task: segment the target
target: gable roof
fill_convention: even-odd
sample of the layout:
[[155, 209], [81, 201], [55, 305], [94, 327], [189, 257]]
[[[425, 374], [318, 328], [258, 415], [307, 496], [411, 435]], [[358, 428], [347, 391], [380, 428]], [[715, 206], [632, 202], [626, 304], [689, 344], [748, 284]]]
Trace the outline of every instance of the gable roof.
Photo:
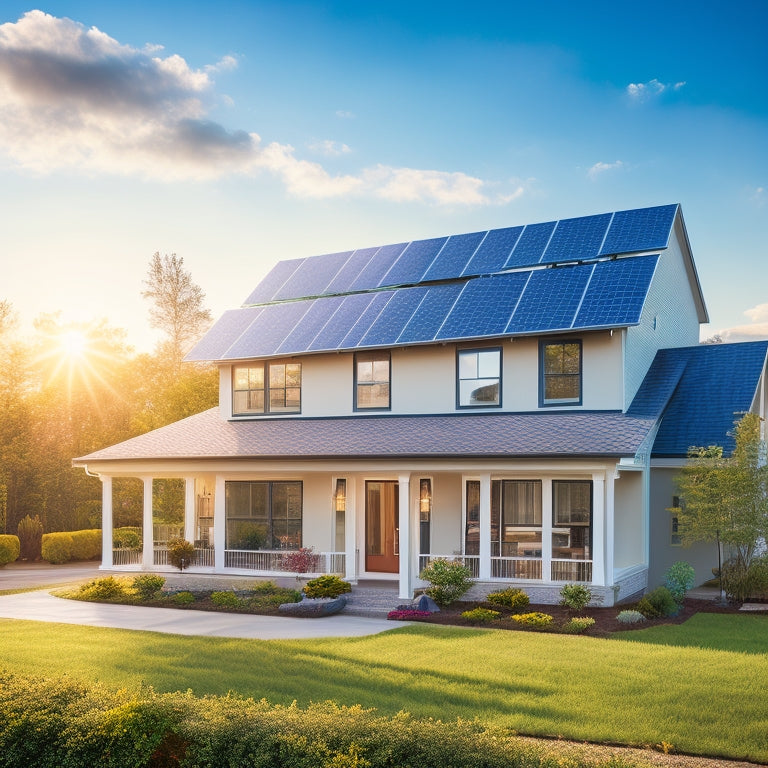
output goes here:
[[674, 204], [389, 245], [278, 262], [238, 309], [227, 311], [185, 359], [222, 361], [461, 340], [630, 326], [638, 323], [658, 260], [658, 252], [667, 248], [676, 222], [684, 229], [679, 205]]

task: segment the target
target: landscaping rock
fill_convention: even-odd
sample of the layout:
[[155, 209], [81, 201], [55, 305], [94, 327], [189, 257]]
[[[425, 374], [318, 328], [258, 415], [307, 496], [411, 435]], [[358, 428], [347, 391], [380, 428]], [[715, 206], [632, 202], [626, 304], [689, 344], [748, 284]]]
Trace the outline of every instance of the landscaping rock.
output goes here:
[[300, 617], [313, 618], [332, 615], [341, 611], [346, 604], [347, 599], [345, 594], [335, 598], [304, 598], [300, 602], [292, 603], [284, 603], [279, 606], [279, 612], [293, 616]]
[[412, 610], [425, 611], [431, 613], [435, 613], [440, 612], [440, 608], [436, 604], [433, 599], [428, 596], [423, 594], [413, 603], [397, 606], [397, 610]]

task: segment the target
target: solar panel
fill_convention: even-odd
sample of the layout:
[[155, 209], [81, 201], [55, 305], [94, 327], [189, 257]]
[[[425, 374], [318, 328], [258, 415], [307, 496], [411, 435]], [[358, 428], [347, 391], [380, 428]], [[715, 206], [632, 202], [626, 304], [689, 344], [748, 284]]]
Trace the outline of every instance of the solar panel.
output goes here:
[[659, 256], [654, 255], [620, 259], [596, 264], [595, 269], [574, 323], [575, 326], [583, 328], [592, 327], [625, 325], [638, 323]]
[[464, 286], [464, 283], [448, 283], [440, 285], [430, 286], [427, 290], [426, 294], [397, 340], [400, 343], [412, 343], [429, 341], [433, 339], [448, 315]]
[[513, 273], [472, 279], [468, 281], [438, 333], [435, 339], [451, 339], [470, 338], [502, 334], [523, 290], [530, 273], [526, 272]]
[[352, 253], [351, 251], [308, 257], [275, 294], [273, 300], [280, 300], [307, 297], [320, 295], [348, 260]]
[[380, 247], [350, 286], [349, 291], [368, 290], [378, 287], [382, 278], [389, 270], [406, 247], [407, 243], [400, 243]]
[[240, 359], [273, 355], [279, 346], [314, 303], [315, 299], [279, 304], [275, 304], [264, 306], [259, 314], [244, 333], [234, 342], [221, 359]]
[[336, 276], [325, 289], [325, 293], [329, 294], [346, 292], [370, 261], [373, 256], [379, 249], [377, 246], [372, 248], [358, 249], [352, 255]]
[[602, 214], [559, 221], [540, 263], [552, 263], [573, 260], [583, 260], [596, 258], [604, 239], [609, 224], [611, 220], [611, 214]]
[[534, 270], [511, 320], [505, 329], [507, 333], [523, 333], [569, 329], [572, 324], [594, 265], [582, 265], [550, 268], [542, 270]]
[[538, 224], [526, 225], [514, 249], [508, 258], [505, 265], [506, 268], [538, 265], [557, 222], [546, 222]]
[[244, 304], [255, 304], [270, 301], [285, 282], [289, 279], [305, 260], [305, 258], [282, 261], [278, 262], [262, 280], [244, 302]]
[[463, 272], [463, 275], [475, 275], [488, 274], [503, 269], [512, 250], [516, 244], [524, 228], [520, 226], [493, 230], [488, 232]]
[[184, 358], [188, 361], [205, 361], [221, 359], [224, 354], [231, 345], [248, 327], [262, 311], [262, 307], [249, 307], [233, 310], [227, 310], [222, 316], [210, 329], [206, 334]]
[[608, 255], [666, 248], [678, 207], [677, 203], [670, 205], [616, 212], [614, 215], [604, 243], [600, 251], [600, 255]]
[[374, 299], [376, 294], [368, 293], [361, 293], [343, 297], [341, 302], [336, 311], [319, 331], [308, 347], [308, 351], [333, 350], [339, 349], [344, 338], [351, 330]]
[[428, 290], [426, 286], [398, 289], [367, 331], [357, 346], [361, 347], [376, 346], [381, 346], [394, 343], [398, 338], [416, 310]]
[[288, 335], [285, 340], [276, 350], [276, 354], [289, 354], [307, 351], [310, 347], [312, 342], [331, 317], [336, 311], [343, 301], [343, 297], [333, 296], [331, 297], [323, 297], [316, 300]]
[[425, 273], [422, 278], [423, 281], [439, 280], [456, 278], [462, 275], [463, 271], [486, 233], [481, 232], [451, 236], [445, 244]]
[[420, 282], [425, 272], [447, 240], [447, 236], [425, 240], [415, 241], [410, 243], [380, 282], [378, 286], [392, 286], [412, 284]]
[[339, 345], [339, 349], [345, 349], [354, 348], [358, 346], [362, 338], [368, 331], [375, 321], [378, 316], [394, 294], [393, 290], [374, 293], [373, 299], [354, 324]]

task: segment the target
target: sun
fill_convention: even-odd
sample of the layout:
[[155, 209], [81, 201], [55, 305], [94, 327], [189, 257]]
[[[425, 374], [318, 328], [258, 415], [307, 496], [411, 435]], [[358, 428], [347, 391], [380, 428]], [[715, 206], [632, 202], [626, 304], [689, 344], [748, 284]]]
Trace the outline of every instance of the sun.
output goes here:
[[87, 356], [88, 348], [88, 338], [80, 331], [76, 329], [68, 329], [60, 335], [58, 342], [60, 350], [61, 357], [72, 361], [82, 359]]

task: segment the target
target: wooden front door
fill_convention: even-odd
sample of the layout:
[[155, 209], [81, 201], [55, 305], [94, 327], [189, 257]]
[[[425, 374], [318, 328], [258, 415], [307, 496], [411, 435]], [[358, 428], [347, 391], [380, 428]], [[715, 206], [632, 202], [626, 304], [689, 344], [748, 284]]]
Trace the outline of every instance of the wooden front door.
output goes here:
[[399, 491], [397, 481], [366, 481], [366, 572], [398, 573], [399, 569]]

